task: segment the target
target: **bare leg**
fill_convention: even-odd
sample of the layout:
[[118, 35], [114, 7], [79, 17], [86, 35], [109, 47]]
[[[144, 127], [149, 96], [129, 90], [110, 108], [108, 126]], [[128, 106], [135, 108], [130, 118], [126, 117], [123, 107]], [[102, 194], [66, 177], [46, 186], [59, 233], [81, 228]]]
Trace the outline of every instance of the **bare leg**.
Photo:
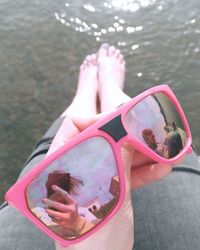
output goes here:
[[125, 62], [123, 56], [120, 51], [113, 46], [108, 46], [107, 44], [103, 44], [100, 48], [97, 54], [98, 77], [99, 87], [99, 94], [101, 106], [101, 112], [112, 110], [121, 104], [127, 102], [131, 98], [126, 95], [123, 91], [125, 76]]
[[61, 117], [65, 117], [54, 139], [46, 156], [50, 155], [52, 153], [80, 132], [74, 124], [71, 119], [73, 116], [86, 117], [96, 114], [97, 112], [96, 104], [97, 96], [98, 83], [97, 78], [97, 74], [96, 53], [91, 55], [87, 56], [80, 67], [80, 71], [77, 89], [75, 96], [72, 102], [68, 108], [61, 114]]
[[80, 67], [80, 71], [77, 89], [75, 96], [72, 102], [68, 108], [60, 115], [63, 116], [72, 116], [75, 114], [81, 115], [85, 115], [87, 116], [92, 114], [96, 114], [97, 110], [96, 106], [97, 92], [98, 85], [97, 78], [97, 71], [96, 54], [92, 54], [87, 56]]

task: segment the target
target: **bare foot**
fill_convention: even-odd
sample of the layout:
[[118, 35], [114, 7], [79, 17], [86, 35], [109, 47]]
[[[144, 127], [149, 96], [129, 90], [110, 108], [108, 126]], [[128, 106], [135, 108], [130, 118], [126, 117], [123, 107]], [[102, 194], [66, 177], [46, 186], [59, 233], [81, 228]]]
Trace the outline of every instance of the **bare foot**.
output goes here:
[[98, 86], [97, 75], [97, 69], [96, 54], [92, 54], [87, 56], [80, 67], [80, 70], [78, 83], [76, 95], [83, 94], [83, 92], [87, 92], [88, 93], [90, 91], [95, 93], [96, 94]]
[[100, 100], [101, 104], [101, 112], [116, 108], [116, 107], [129, 99], [123, 92], [125, 76], [125, 63], [124, 58], [119, 49], [117, 49], [113, 46], [109, 46], [108, 44], [103, 44], [100, 48], [97, 54], [98, 77], [99, 95]]
[[97, 110], [96, 106], [97, 96], [98, 85], [97, 74], [97, 69], [96, 54], [91, 54], [93, 55], [88, 55], [83, 62], [80, 67], [80, 71], [79, 76], [76, 93], [74, 98], [70, 106], [65, 110], [61, 116], [67, 116], [65, 115], [71, 116], [75, 115], [86, 116], [93, 114], [96, 114]]

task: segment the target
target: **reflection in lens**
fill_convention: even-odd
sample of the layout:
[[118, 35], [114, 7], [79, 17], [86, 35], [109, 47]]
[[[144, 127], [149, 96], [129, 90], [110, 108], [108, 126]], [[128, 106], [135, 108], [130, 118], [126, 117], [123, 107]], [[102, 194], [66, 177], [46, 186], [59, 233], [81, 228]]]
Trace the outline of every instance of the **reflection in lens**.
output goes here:
[[142, 100], [127, 112], [125, 119], [126, 126], [128, 127], [129, 132], [135, 136], [139, 140], [159, 155], [165, 158], [172, 158], [179, 154], [186, 144], [187, 138], [183, 124], [177, 111], [175, 107], [164, 93], [157, 93], [148, 96]]
[[119, 179], [114, 156], [111, 148], [107, 141], [100, 137], [93, 137], [81, 143], [68, 151], [49, 165], [44, 171], [31, 182], [26, 191], [27, 204], [31, 212], [55, 233], [64, 239], [75, 239], [87, 232], [100, 223], [102, 219], [106, 217], [116, 205], [119, 195]]

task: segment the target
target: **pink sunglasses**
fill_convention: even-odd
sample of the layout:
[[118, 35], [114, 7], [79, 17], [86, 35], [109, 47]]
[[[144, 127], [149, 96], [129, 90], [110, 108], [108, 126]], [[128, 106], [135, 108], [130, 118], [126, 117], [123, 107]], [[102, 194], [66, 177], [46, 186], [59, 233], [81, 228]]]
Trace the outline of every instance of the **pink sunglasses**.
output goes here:
[[121, 154], [121, 148], [124, 142], [128, 142], [137, 150], [141, 152], [156, 162], [165, 163], [173, 163], [191, 150], [191, 134], [187, 121], [179, 103], [170, 88], [166, 85], [161, 85], [152, 88], [139, 95], [119, 107], [113, 112], [106, 117], [100, 120], [85, 130], [40, 163], [12, 186], [7, 193], [5, 197], [9, 204], [15, 207], [48, 236], [66, 246], [79, 242], [97, 231], [115, 215], [124, 201], [125, 193], [125, 180], [122, 163]]

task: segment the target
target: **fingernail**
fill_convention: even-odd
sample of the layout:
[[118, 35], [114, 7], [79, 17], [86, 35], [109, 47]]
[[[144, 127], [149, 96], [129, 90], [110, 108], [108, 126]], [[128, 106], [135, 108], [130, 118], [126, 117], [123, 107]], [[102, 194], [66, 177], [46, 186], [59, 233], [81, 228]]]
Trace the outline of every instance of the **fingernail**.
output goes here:
[[56, 185], [52, 185], [52, 189], [55, 190], [57, 190], [57, 186]]

